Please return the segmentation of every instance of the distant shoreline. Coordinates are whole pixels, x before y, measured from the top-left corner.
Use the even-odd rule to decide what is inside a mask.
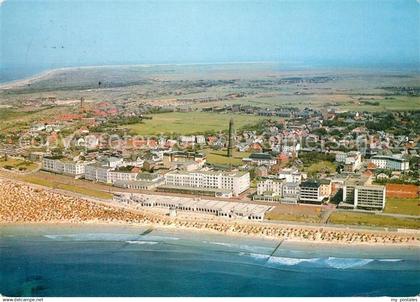
[[[385,73],[389,72],[394,73],[398,73],[419,74],[418,69],[412,66],[390,66],[386,67],[370,66],[335,66],[306,64],[303,62],[288,62],[266,61],[240,61],[236,62],[229,62],[177,63],[154,63],[132,64],[90,65],[63,67],[48,69],[17,79],[0,82],[0,90],[5,89],[4,90],[18,88],[52,76],[57,73],[65,71],[70,71],[88,69],[99,69],[128,68],[137,67],[146,68],[164,66],[205,66],[242,65],[275,65],[282,66],[284,72],[313,71],[328,71],[332,73],[340,71],[363,72],[370,72],[375,73],[379,71]]]
[[[279,62],[269,61],[251,61],[247,62],[226,62],[204,63],[168,63],[146,64],[127,64],[105,65],[84,65],[80,66],[64,67],[49,69],[30,75],[24,77],[19,79],[2,82],[0,82],[0,89],[11,89],[17,87],[26,85],[52,75],[59,72],[65,71],[69,71],[81,69],[106,68],[120,68],[141,67],[145,68],[157,66],[197,66],[220,65],[248,65],[280,64]]]

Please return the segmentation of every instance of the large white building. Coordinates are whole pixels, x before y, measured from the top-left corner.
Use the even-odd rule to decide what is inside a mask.
[[[236,196],[245,191],[250,187],[250,174],[247,172],[199,172],[175,171],[165,174],[165,185],[188,188],[217,189],[222,189],[231,191],[234,196]]]
[[[321,183],[318,181],[305,181],[300,184],[300,191],[299,200],[303,202],[317,203],[321,203],[323,200],[325,196],[322,195],[321,188]]]
[[[252,153],[248,158],[244,158],[242,159],[244,163],[249,163],[260,166],[261,165],[271,166],[276,164],[277,162],[276,158],[274,158],[271,154],[265,153]]]
[[[298,182],[287,182],[283,184],[282,189],[282,202],[291,203],[297,203],[300,193],[300,183]]]
[[[99,164],[94,164],[86,166],[84,175],[85,179],[99,182],[113,184],[118,181],[135,181],[138,174],[137,172],[133,172],[126,170],[122,167],[114,169],[110,167]]]
[[[85,171],[85,179],[93,181],[101,182],[106,183],[111,183],[110,179],[108,176],[108,172],[112,170],[110,167],[101,165],[102,164],[94,164],[86,166]]]
[[[124,171],[116,170],[110,170],[112,171],[108,171],[108,178],[111,183],[115,183],[117,181],[135,181],[138,174],[137,172]]]
[[[378,168],[383,169],[389,169],[394,170],[405,171],[409,170],[409,164],[408,160],[403,159],[400,157],[394,156],[390,156],[376,155],[371,158],[370,161],[372,163]]]
[[[343,152],[340,152],[336,153],[336,155],[335,160],[340,163],[344,163],[344,170],[348,172],[353,172],[360,169],[360,168],[362,164],[362,156],[360,152],[356,151],[352,151],[347,153]]]
[[[42,166],[43,170],[61,174],[66,174],[74,176],[80,176],[84,175],[85,171],[85,167],[91,162],[80,162],[70,161],[60,158],[48,157],[44,157],[43,160],[43,164]]]
[[[289,183],[300,183],[302,179],[302,173],[297,170],[299,169],[293,168],[285,168],[280,171],[278,175],[279,178],[284,180]]]
[[[343,203],[347,203],[347,207],[351,207],[351,206],[355,209],[359,208],[366,209],[379,210],[383,210],[385,206],[386,200],[386,190],[385,186],[367,185],[364,180],[356,179],[348,179],[346,183],[343,188]]]
[[[155,188],[159,185],[161,185],[164,181],[164,179],[160,174],[156,173],[139,173],[134,181],[132,180],[127,181],[125,180],[118,180],[113,183],[114,186],[131,189],[146,190],[150,190]]]
[[[386,198],[386,191],[385,186],[356,186],[354,190],[354,208],[375,209],[382,210],[385,208]]]
[[[283,180],[275,179],[265,179],[263,180],[258,182],[257,185],[257,194],[252,198],[255,200],[278,201],[279,201],[282,196],[282,192]]]

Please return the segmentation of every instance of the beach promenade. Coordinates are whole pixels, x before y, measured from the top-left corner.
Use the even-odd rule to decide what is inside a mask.
[[[141,209],[134,209],[99,200],[66,195],[37,186],[28,185],[10,180],[0,179],[0,223],[53,223],[57,224],[80,223],[103,223],[145,225],[160,227],[174,227],[183,229],[222,233],[232,235],[260,237],[276,240],[345,244],[397,245],[420,246],[420,232],[416,231],[404,232],[390,232],[370,230],[334,228],[334,227],[276,224],[231,220],[205,215],[180,215],[176,217],[168,217],[164,211],[153,211]]]

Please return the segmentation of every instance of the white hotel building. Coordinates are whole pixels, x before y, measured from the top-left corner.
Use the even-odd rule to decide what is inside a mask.
[[[385,186],[356,186],[354,190],[354,207],[356,208],[373,209],[382,210],[385,208],[386,200],[386,191]]]
[[[118,181],[136,181],[136,176],[137,178],[138,173],[134,172],[124,171],[119,171],[107,166],[102,165],[98,163],[97,164],[93,164],[86,166],[85,173],[85,179],[99,182],[112,184]]]
[[[91,162],[77,162],[69,161],[57,158],[53,158],[45,157],[43,159],[43,164],[42,166],[43,170],[61,174],[66,174],[70,175],[75,176],[75,177],[84,175],[85,171],[85,167]]]
[[[165,174],[165,185],[187,188],[219,189],[231,191],[234,196],[236,196],[245,191],[250,187],[250,174],[247,172],[193,172],[176,171]]]
[[[387,156],[375,155],[377,156],[373,156],[370,160],[377,168],[384,169],[389,169],[394,170],[405,171],[409,170],[409,162],[406,160],[399,157],[393,156]]]

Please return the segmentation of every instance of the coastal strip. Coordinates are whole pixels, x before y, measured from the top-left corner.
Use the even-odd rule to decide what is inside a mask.
[[[29,185],[6,179],[0,179],[0,223],[4,224],[25,223],[53,223],[58,224],[103,223],[142,225],[152,227],[174,227],[183,229],[213,232],[231,235],[249,236],[277,240],[284,240],[318,243],[389,245],[420,246],[420,232],[417,231],[402,233],[368,230],[343,229],[331,227],[274,224],[259,222],[251,222],[236,220],[229,220],[201,215],[194,215],[170,217],[163,212],[154,212],[141,209],[131,209],[105,202],[74,196],[70,196],[36,186]]]

